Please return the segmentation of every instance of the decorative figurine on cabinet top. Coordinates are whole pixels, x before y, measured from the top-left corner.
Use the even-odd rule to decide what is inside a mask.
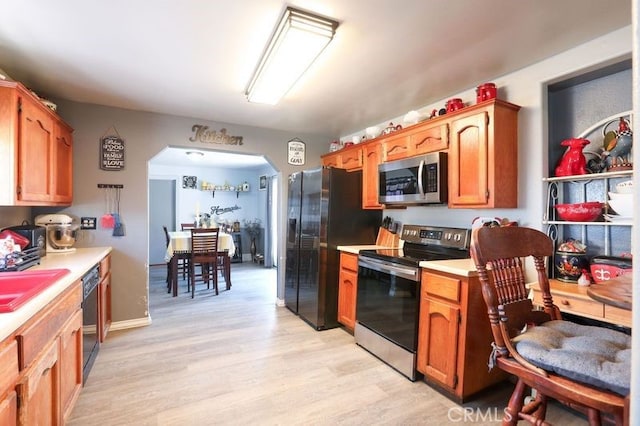
[[[590,143],[589,140],[582,138],[573,138],[562,141],[560,145],[568,147],[568,149],[559,162],[555,170],[555,176],[559,177],[564,176],[580,175],[587,174],[586,159],[582,151],[584,147]]]

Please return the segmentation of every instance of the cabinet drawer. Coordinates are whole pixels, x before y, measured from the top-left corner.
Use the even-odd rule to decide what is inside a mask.
[[[632,324],[631,311],[608,305],[604,305],[604,316],[607,321],[616,324],[617,324],[632,328]]]
[[[342,252],[340,256],[340,265],[341,269],[345,269],[357,272],[358,270],[358,256],[353,254],[347,253]]]
[[[111,260],[111,256],[107,254],[100,262],[99,267],[100,279],[102,280],[109,272],[111,268],[110,266]]]
[[[604,318],[604,304],[597,302],[564,295],[553,295],[554,302],[561,311],[594,317],[595,318]],[[539,294],[536,302],[542,304],[542,298],[540,292],[535,292]]]
[[[413,154],[420,154],[443,150],[447,149],[449,144],[448,133],[448,124],[444,123],[443,124],[413,133],[410,137],[410,145],[413,151]]]
[[[409,137],[408,135],[403,135],[405,136],[392,137],[383,141],[383,161],[389,161],[396,160],[406,158],[412,155],[410,148]]]
[[[347,170],[351,170],[358,169],[362,168],[363,163],[362,152],[362,148],[351,148],[340,154],[341,161],[340,167]]]
[[[15,339],[11,338],[1,344],[0,345],[0,395],[2,395],[16,380],[19,374],[17,343]]]
[[[422,281],[423,288],[426,293],[427,294],[440,297],[455,302],[459,302],[461,289],[461,280],[435,274],[424,272],[422,276],[423,280]]]
[[[58,299],[38,313],[25,329],[18,333],[17,338],[19,345],[19,360],[20,370],[24,369],[30,365],[42,349],[50,342],[53,337],[57,335],[62,327],[77,310],[81,306],[82,298],[81,283],[78,281],[71,286],[62,297]]]

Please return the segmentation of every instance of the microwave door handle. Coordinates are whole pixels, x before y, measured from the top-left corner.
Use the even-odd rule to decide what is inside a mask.
[[[423,171],[425,163],[425,161],[421,159],[420,164],[418,170],[418,187],[419,193],[422,198],[426,197],[423,186]]]

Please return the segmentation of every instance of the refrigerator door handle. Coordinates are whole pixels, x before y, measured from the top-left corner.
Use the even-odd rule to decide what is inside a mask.
[[[421,159],[418,169],[418,187],[419,193],[422,198],[425,198],[426,196],[423,186],[423,171],[425,163],[425,161]]]

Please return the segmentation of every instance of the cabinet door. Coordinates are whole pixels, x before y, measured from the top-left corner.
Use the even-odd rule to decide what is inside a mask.
[[[55,127],[56,130],[53,151],[54,166],[53,169],[54,173],[53,182],[53,201],[71,204],[73,192],[73,146],[71,130],[59,122]]]
[[[475,114],[457,119],[452,122],[451,141],[449,153],[449,204],[454,206],[477,205],[485,205],[488,200],[488,114],[483,110]]]
[[[53,160],[54,120],[43,110],[41,105],[36,105],[27,98],[23,98],[20,115],[20,130],[18,146],[18,180],[19,184],[18,199],[24,201],[46,202],[52,199],[53,181]]]
[[[460,310],[458,306],[444,303],[429,297],[423,297],[421,300],[418,342],[418,350],[417,369],[430,378],[439,382],[452,389],[457,385],[457,365],[458,343]]]
[[[359,147],[351,147],[347,149],[343,149],[340,155],[340,167],[347,170],[357,170],[362,168],[362,148],[358,146]]]
[[[353,330],[355,326],[356,303],[357,287],[357,281],[358,277],[356,272],[341,268],[339,276],[338,310],[338,321],[347,327]]]
[[[19,414],[20,424],[27,425],[60,425],[59,410],[59,390],[58,339],[56,338],[41,354],[27,371],[19,386],[20,401]]]
[[[438,125],[420,130],[410,135],[410,149],[414,155],[427,153],[444,150],[448,148],[449,141],[448,126],[447,122]]]
[[[82,310],[78,310],[61,331],[60,338],[60,351],[59,360],[60,382],[60,402],[63,415],[63,419],[67,419],[70,414],[82,388],[83,349],[82,330]]]
[[[401,159],[409,157],[413,154],[410,149],[410,137],[406,134],[398,136],[391,136],[386,138],[382,140],[383,152],[383,161],[389,161]]]
[[[362,182],[363,188],[362,203],[364,209],[383,209],[384,205],[378,203],[379,183],[378,165],[382,163],[382,145],[379,143],[371,143],[363,146],[363,165]]]
[[[328,154],[322,157],[322,165],[326,167],[332,167],[339,168],[341,167],[339,159],[339,154],[337,153],[331,153],[333,154]]]
[[[13,426],[18,424],[17,398],[17,394],[15,390],[11,390],[5,397],[4,399],[0,400],[0,424],[4,426]]]

